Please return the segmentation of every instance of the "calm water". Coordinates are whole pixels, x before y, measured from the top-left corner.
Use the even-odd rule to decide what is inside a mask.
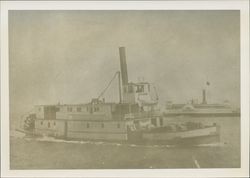
[[[221,127],[221,142],[214,144],[189,147],[161,146],[157,145],[141,146],[130,144],[107,143],[101,142],[89,142],[69,141],[57,140],[50,138],[31,139],[14,136],[11,137],[10,144],[10,159],[11,169],[93,169],[104,169],[113,168],[122,169],[145,168],[221,168],[233,168],[240,167],[240,117],[224,117],[222,118],[178,118],[179,121],[201,121],[207,123],[217,122]]]

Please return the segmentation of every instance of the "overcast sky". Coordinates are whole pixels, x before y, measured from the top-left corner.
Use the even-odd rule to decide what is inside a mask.
[[[239,11],[208,11],[9,11],[10,74],[10,98],[12,114],[17,113],[24,113],[30,109],[36,104],[75,103],[82,103],[89,102],[91,98],[97,97],[119,68],[119,59],[118,46],[126,46],[129,81],[137,82],[139,76],[156,85],[161,102],[171,100],[177,103],[185,102],[192,98],[201,100],[201,91],[207,81],[210,82],[208,97],[209,102],[220,102],[227,99],[236,105],[240,103],[240,18]],[[106,95],[106,100],[118,100],[117,83],[113,83]]]

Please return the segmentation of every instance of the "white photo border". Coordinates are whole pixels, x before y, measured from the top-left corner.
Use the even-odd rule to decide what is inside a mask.
[[[98,1],[15,1],[2,1],[1,4],[1,176],[4,177],[248,177],[249,175],[249,0],[226,0],[224,1]],[[77,170],[66,170],[62,169],[58,170],[10,170],[9,123],[9,60],[8,37],[8,10],[240,10],[240,22],[241,68],[241,168],[201,169],[117,169],[113,170],[109,169]]]

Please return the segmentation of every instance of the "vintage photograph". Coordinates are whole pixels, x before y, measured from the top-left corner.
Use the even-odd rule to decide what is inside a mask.
[[[240,58],[240,10],[235,10],[10,10],[8,14],[9,50],[9,83],[10,147],[10,170],[81,169],[134,169],[237,168],[241,168],[241,143]]]

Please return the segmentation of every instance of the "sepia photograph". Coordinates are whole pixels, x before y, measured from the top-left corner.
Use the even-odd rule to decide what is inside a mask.
[[[241,74],[241,11],[233,9],[223,10],[149,10],[145,9],[137,10],[87,10],[8,10],[8,66],[9,100],[9,170],[134,170],[203,169],[242,168],[241,150],[242,146],[241,124],[242,126]]]

